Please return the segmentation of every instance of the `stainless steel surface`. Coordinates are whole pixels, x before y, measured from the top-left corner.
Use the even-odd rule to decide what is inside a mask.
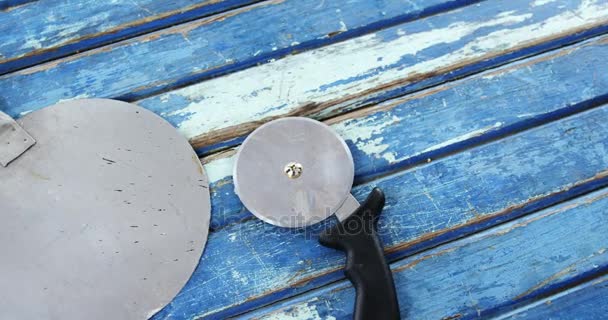
[[[169,124],[149,111],[127,103],[102,99],[68,101],[28,114],[18,121],[39,143],[0,171],[0,215],[2,222],[0,245],[0,319],[145,319],[170,302],[187,281],[199,261],[207,236],[210,214],[210,205],[207,179],[199,160],[186,140]]]
[[[358,209],[360,205],[356,198],[350,194],[349,194],[341,206],[336,210],[335,214],[339,221],[343,221],[351,215],[354,211]]]
[[[0,110],[0,165],[5,167],[12,161],[18,157],[37,142],[12,118]]]
[[[327,218],[339,208],[350,193],[354,176],[354,166],[351,153],[344,141],[328,126],[320,122],[305,118],[293,117],[272,121],[258,128],[244,141],[237,154],[233,177],[236,191],[244,205],[257,217],[269,223],[283,227],[301,227],[313,224]],[[285,165],[291,162],[300,163],[303,169],[301,176],[295,179],[288,177],[284,171]]]

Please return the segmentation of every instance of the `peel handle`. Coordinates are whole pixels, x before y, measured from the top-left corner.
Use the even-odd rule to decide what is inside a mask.
[[[385,259],[382,247],[377,234],[377,221],[385,203],[384,193],[378,188],[374,188],[368,196],[365,202],[352,214],[346,219],[326,230],[320,236],[320,243],[325,246],[346,252],[347,258],[345,273],[356,289],[356,302],[354,316],[355,320],[372,319],[400,319],[397,296],[391,272]]]

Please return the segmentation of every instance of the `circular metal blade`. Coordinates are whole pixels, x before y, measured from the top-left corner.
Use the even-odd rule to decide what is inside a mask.
[[[198,263],[207,237],[210,215],[210,204],[207,180],[199,160],[186,140],[172,126],[151,112],[131,104],[105,99],[67,101],[29,114],[18,121],[37,141],[35,145],[5,168],[0,167],[0,214],[2,229],[0,238],[0,319],[145,319],[170,302],[187,281]]]
[[[236,192],[246,208],[259,218],[271,224],[283,227],[304,227],[318,222],[328,217],[336,211],[350,193],[354,177],[354,166],[352,156],[344,140],[325,124],[311,119],[299,117],[292,117],[272,121],[260,127],[248,136],[237,153],[233,176]]]

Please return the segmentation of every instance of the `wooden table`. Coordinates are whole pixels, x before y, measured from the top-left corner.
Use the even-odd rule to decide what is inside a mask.
[[[231,174],[236,148],[247,134],[266,121],[285,116],[307,116],[329,123],[347,142],[355,158],[356,178],[353,194],[361,201],[374,185],[383,188],[388,200],[379,228],[396,283],[402,316],[411,319],[453,319],[487,317],[546,319],[601,319],[608,313],[608,113],[608,3],[604,0],[294,0],[120,1],[68,0],[1,0],[0,19],[0,109],[16,117],[62,100],[89,97],[107,97],[136,103],[164,117],[188,137],[204,162],[212,190],[212,229],[201,263],[182,292],[152,319],[186,319],[238,317],[272,319],[346,319],[352,316],[355,291],[343,276],[344,255],[317,244],[318,228],[289,232],[261,222],[245,210],[234,193]]]

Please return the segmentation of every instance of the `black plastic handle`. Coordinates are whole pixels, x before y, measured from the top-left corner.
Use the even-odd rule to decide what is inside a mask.
[[[324,246],[344,251],[347,255],[347,261],[345,273],[356,289],[356,301],[354,319],[360,320],[367,319],[400,319],[397,297],[391,272],[385,259],[382,246],[377,235],[377,221],[385,203],[384,193],[378,188],[374,188],[364,203],[350,216],[345,220],[328,229],[321,233],[319,241]]]

